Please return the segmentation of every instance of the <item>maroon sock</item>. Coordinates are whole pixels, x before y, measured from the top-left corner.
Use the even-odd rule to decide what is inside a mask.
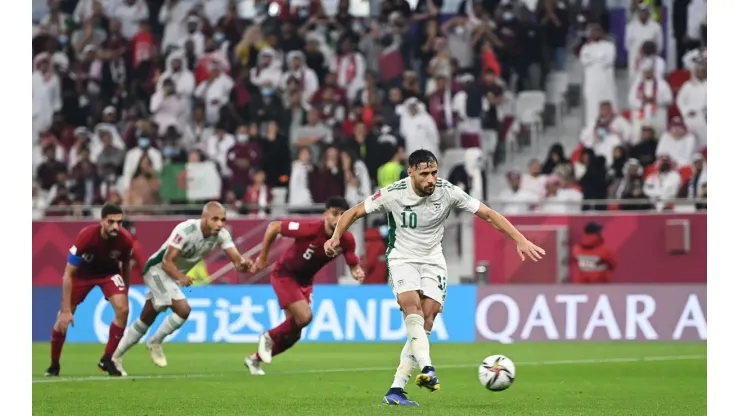
[[[295,335],[297,333],[299,339],[300,337],[301,330],[298,326],[293,318],[290,318],[268,332],[273,342],[272,355],[274,356],[284,351],[297,342]]]
[[[276,344],[273,348],[272,355],[273,357],[287,350],[297,343],[300,340],[302,329],[296,329],[293,333],[287,334],[283,337],[280,343]]]
[[[123,335],[125,329],[116,325],[115,323],[111,323],[109,330],[109,338],[105,349],[104,358],[111,358],[117,347]]]
[[[51,338],[51,367],[58,367],[63,348],[66,338],[66,334],[53,330]]]

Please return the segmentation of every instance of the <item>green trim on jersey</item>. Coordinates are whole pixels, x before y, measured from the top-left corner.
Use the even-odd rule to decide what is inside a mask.
[[[186,235],[188,235],[197,230],[197,228],[198,224],[194,223],[193,223],[183,229],[182,232]]]
[[[392,250],[395,246],[396,234],[396,223],[394,218],[392,212],[389,212],[388,215],[389,234],[388,235],[388,246],[386,252],[386,258],[389,256]]]
[[[439,179],[439,177],[436,181],[435,185],[436,187],[447,188],[452,188],[452,184],[448,181],[443,179]]]
[[[146,262],[142,272],[144,274],[152,267],[158,264],[162,263],[164,257],[166,252],[166,249],[160,249],[156,254],[156,255],[152,257]]]
[[[405,180],[397,182],[393,184],[388,186],[387,191],[389,192],[399,190],[403,190],[407,189],[407,184]]]

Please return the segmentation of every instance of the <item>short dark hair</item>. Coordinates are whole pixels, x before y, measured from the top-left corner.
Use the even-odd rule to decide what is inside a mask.
[[[110,215],[114,215],[123,214],[123,211],[121,207],[117,205],[109,203],[106,203],[103,207],[101,213],[101,218],[104,219]]]
[[[436,157],[431,151],[424,149],[420,149],[411,153],[408,157],[408,166],[417,169],[422,163],[430,164],[433,163],[438,164],[438,161]]]
[[[335,196],[328,198],[325,204],[325,209],[327,210],[333,208],[337,208],[345,211],[349,209],[349,205],[345,198],[340,196]]]

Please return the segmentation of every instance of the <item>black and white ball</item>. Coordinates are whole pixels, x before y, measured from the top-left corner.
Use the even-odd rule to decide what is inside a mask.
[[[505,390],[511,386],[515,379],[515,365],[512,360],[502,355],[492,355],[484,359],[479,367],[479,381],[484,387],[491,391],[501,391]]]

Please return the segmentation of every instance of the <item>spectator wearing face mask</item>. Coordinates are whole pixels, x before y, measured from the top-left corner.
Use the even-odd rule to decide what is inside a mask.
[[[159,172],[162,168],[163,160],[161,152],[152,146],[149,136],[142,132],[137,139],[137,147],[132,148],[127,152],[124,160],[123,173],[121,179],[122,186],[121,191],[125,192],[140,165],[140,161],[143,157],[147,157],[152,168],[155,172]]]
[[[672,105],[673,101],[673,94],[671,89],[667,82],[661,77],[656,76],[655,67],[655,62],[651,60],[644,60],[642,66],[642,76],[638,76],[632,85],[628,94],[628,100],[630,105],[632,122],[635,130],[639,129],[642,124],[647,121],[661,130],[665,129],[668,116],[668,106]]]
[[[661,136],[656,149],[656,157],[662,155],[666,155],[679,166],[690,165],[693,156],[697,149],[696,139],[694,135],[688,132],[683,122],[680,117],[676,116],[671,121],[670,129]]]
[[[645,180],[643,191],[654,203],[656,211],[663,211],[667,202],[676,198],[680,189],[681,183],[681,175],[674,169],[673,164],[669,156],[665,155],[660,155],[657,162],[658,170],[648,176]]]
[[[630,122],[621,115],[614,111],[613,104],[609,101],[605,101],[599,104],[599,112],[597,118],[589,121],[580,134],[580,141],[586,147],[591,147],[598,137],[599,129],[605,129],[611,133],[616,134],[623,144],[631,144],[640,139],[632,133],[633,128]]]

